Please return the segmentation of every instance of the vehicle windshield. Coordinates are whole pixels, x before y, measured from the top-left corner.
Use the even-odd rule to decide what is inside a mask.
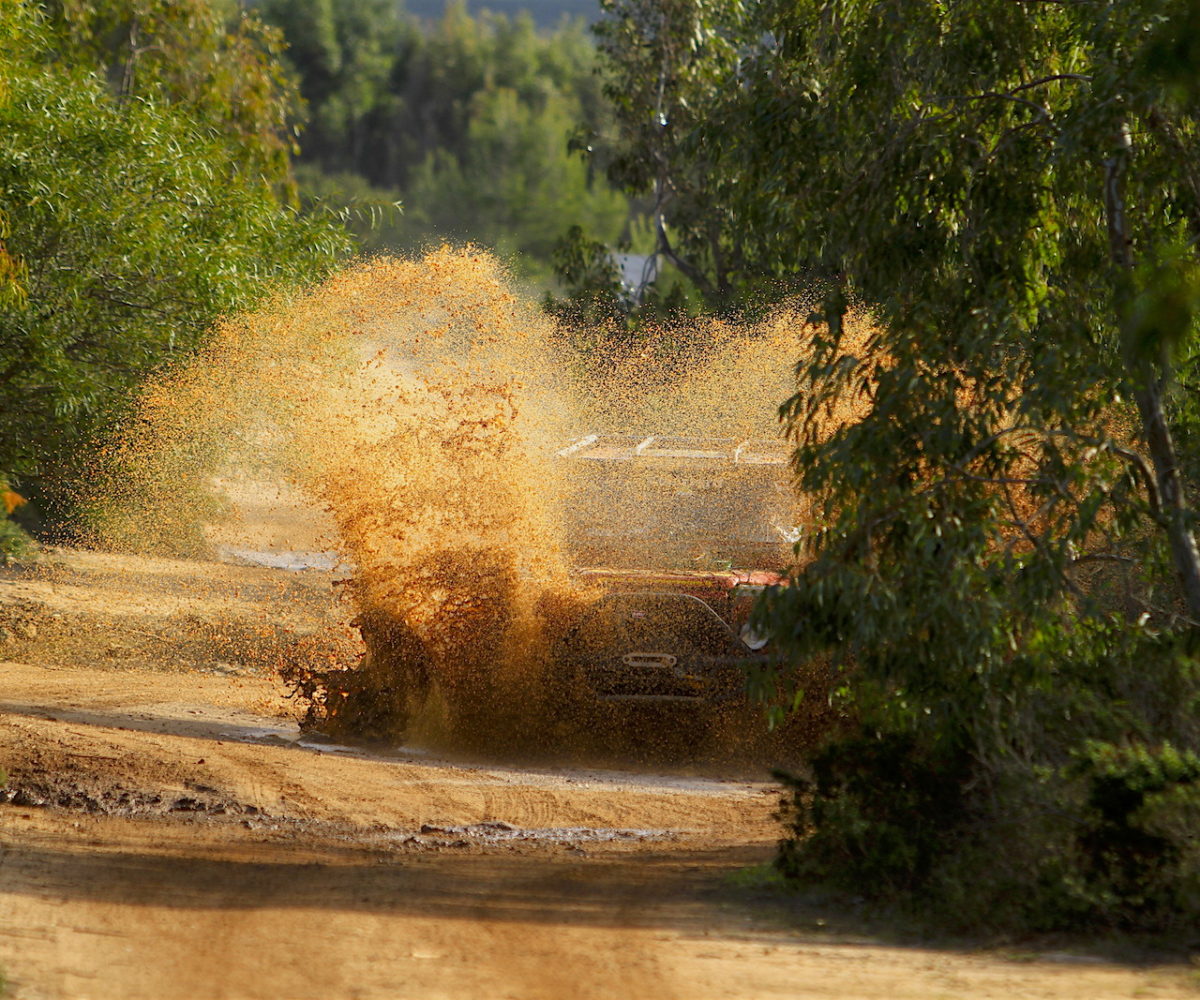
[[[745,654],[746,648],[728,626],[700,600],[684,594],[631,594],[611,596],[597,603],[579,635],[589,649],[610,651],[670,652],[679,655],[725,656]]]

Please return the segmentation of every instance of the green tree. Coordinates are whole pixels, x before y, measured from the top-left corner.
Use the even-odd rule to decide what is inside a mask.
[[[306,162],[320,164],[327,172],[357,172],[379,187],[394,187],[396,150],[404,141],[403,133],[393,134],[394,99],[389,89],[398,53],[407,51],[413,45],[413,28],[400,20],[397,5],[384,0],[350,3],[335,0],[266,0],[261,8],[262,16],[281,31],[286,41],[286,59],[299,78],[300,91],[309,112],[302,157]]]
[[[66,46],[60,24],[44,22],[32,4],[7,4],[0,11],[0,172],[5,254],[12,279],[0,308],[0,407],[6,415],[6,434],[0,445],[0,468],[25,494],[52,506],[65,502],[64,490],[86,460],[91,439],[120,416],[124,404],[144,377],[194,348],[217,315],[249,306],[275,283],[313,280],[345,250],[345,238],[328,221],[303,217],[279,202],[277,177],[249,171],[248,164],[274,162],[217,110],[214,119],[197,117],[204,100],[194,92],[174,103],[155,86],[140,94],[115,89],[77,50]]]
[[[142,99],[172,105],[223,136],[242,169],[266,178],[280,193],[293,200],[289,157],[295,152],[300,105],[296,89],[281,63],[282,37],[278,30],[240,9],[232,0],[56,0],[48,5],[46,55],[56,62],[82,65],[106,78],[119,103]]]
[[[563,101],[547,100],[540,110],[521,100],[515,90],[501,88],[480,92],[472,104],[465,154],[457,159],[444,150],[431,154],[418,170],[408,191],[407,243],[441,236],[481,242],[507,253],[521,253],[526,270],[533,270],[532,262],[548,262],[565,223],[579,225],[615,241],[627,217],[626,199],[608,188],[588,186],[585,164],[567,152],[565,139],[573,122],[569,107]]]
[[[1200,565],[1195,546],[1197,241],[1200,237],[1197,5],[1191,0],[1049,3],[828,0],[731,5],[695,0],[665,5],[621,0],[604,28],[620,130],[595,146],[630,189],[657,192],[673,249],[715,306],[788,291],[805,280],[824,302],[812,318],[795,396],[783,408],[801,487],[823,502],[794,581],[760,609],[789,655],[783,677],[800,688],[815,656],[841,666],[834,692],[847,723],[797,788],[787,867],[839,875],[859,890],[937,890],[953,912],[1061,922],[1087,918],[1150,924],[1196,907],[1200,860],[1183,830],[1194,820],[1195,775],[1171,756],[1199,747],[1200,674],[1191,647],[1200,616]],[[1168,845],[1155,868],[1145,845]]]
[[[646,200],[654,227],[657,253],[672,264],[700,291],[710,308],[728,305],[748,265],[743,244],[746,237],[728,211],[722,188],[733,179],[716,171],[717,147],[705,141],[704,114],[720,100],[719,93],[738,73],[740,44],[747,20],[742,4],[687,0],[648,3],[643,0],[601,0],[605,16],[595,27],[607,71],[604,92],[614,109],[612,128],[593,128],[575,143],[605,168],[609,180],[620,189]]]
[[[405,217],[364,236],[367,246],[412,249],[439,239],[470,240],[519,254],[517,265],[528,274],[545,275],[556,239],[572,224],[586,227],[608,241],[616,241],[628,215],[628,203],[567,150],[568,138],[580,121],[599,123],[607,114],[595,72],[595,50],[580,22],[566,22],[552,32],[538,32],[529,16],[470,15],[462,2],[449,3],[437,22],[425,25],[382,2],[363,5],[336,0],[315,4],[293,0],[270,0],[262,10],[284,33],[311,117],[303,158],[308,192],[338,202],[369,191],[375,199],[405,203]]]
[[[840,658],[862,735],[835,742],[797,799],[803,823],[816,823],[817,835],[789,858],[820,857],[861,884],[946,888],[973,832],[989,828],[1014,861],[1002,874],[1029,905],[1052,911],[1039,886],[1061,903],[1083,884],[1070,916],[1153,921],[1200,875],[1196,854],[1184,855],[1138,910],[1111,878],[1113,857],[1088,854],[1093,821],[1071,763],[1089,741],[1196,747],[1197,668],[1186,643],[1200,616],[1194,511],[1173,435],[1194,425],[1196,409],[1177,381],[1195,362],[1198,113],[1194,92],[1176,85],[1154,48],[1183,36],[1184,5],[1147,0],[1139,3],[1016,4],[981,0],[957,7],[886,0],[872,3],[783,5],[764,10],[763,37],[788,59],[726,102],[715,119],[744,114],[743,148],[770,149],[788,129],[805,138],[787,209],[831,283],[795,397],[785,407],[803,487],[824,498],[825,522],[796,585],[775,596],[770,616],[798,662],[819,653]],[[766,75],[811,81],[803,100],[764,101]],[[844,318],[854,298],[864,301],[880,325],[858,338]],[[859,414],[831,421],[831,405],[858,396]],[[1005,810],[1028,823],[1015,832]]]

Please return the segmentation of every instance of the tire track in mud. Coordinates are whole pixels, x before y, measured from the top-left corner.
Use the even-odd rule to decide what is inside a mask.
[[[642,840],[669,834],[693,843],[769,842],[775,834],[769,815],[775,799],[769,784],[690,778],[664,778],[573,768],[521,768],[454,761],[397,752],[387,755],[315,749],[273,734],[263,743],[243,724],[239,740],[233,712],[198,703],[193,717],[183,701],[158,702],[162,714],[148,695],[191,683],[185,675],[131,675],[123,679],[133,712],[110,704],[94,715],[81,708],[92,682],[111,700],[111,673],[74,670],[68,706],[43,691],[44,667],[6,664],[7,695],[25,696],[18,701],[0,700],[0,752],[8,762],[11,788],[25,799],[115,815],[182,812],[361,831],[419,835],[422,827],[449,829],[475,849],[529,848],[541,840],[621,844],[589,831],[643,832]],[[509,836],[489,836],[485,824],[503,824],[516,830],[539,832],[521,841]],[[239,689],[247,700],[260,696],[249,679]],[[138,689],[144,678],[150,690]]]

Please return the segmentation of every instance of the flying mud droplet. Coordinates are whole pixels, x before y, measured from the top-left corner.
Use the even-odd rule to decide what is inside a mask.
[[[319,565],[334,552],[348,572],[343,587],[366,646],[358,665],[294,657],[281,669],[308,703],[307,724],[338,738],[450,740],[489,748],[545,745],[581,728],[568,711],[576,693],[555,655],[561,629],[606,586],[628,586],[629,571],[715,572],[785,568],[796,530],[808,515],[792,486],[775,412],[793,388],[791,371],[802,348],[803,313],[784,311],[750,328],[709,321],[682,337],[582,341],[512,292],[503,268],[487,253],[444,247],[423,257],[374,259],[351,266],[319,286],[270,298],[260,309],[219,323],[207,348],[151,385],[98,477],[97,536],[104,544],[175,554],[259,552],[268,565]],[[630,441],[631,455],[604,462],[595,445],[600,439]],[[744,441],[785,457],[758,463],[735,460]],[[238,513],[250,510],[256,530],[239,534]]]

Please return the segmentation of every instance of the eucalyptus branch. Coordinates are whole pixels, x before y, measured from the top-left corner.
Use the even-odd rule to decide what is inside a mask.
[[[1162,522],[1161,500],[1157,482],[1146,460],[1138,453],[1126,448],[1112,444],[1109,449],[1114,454],[1126,460],[1136,472],[1145,490],[1152,517],[1157,521]]]
[[[1132,565],[1136,565],[1138,561],[1131,557],[1119,555],[1114,553],[1098,552],[1096,553],[1087,553],[1080,556],[1074,557],[1070,560],[1070,565],[1074,566],[1091,562],[1109,562]]]
[[[1018,424],[1008,427],[1002,428],[989,435],[979,442],[961,459],[955,463],[956,467],[962,468],[969,464],[1007,435],[1022,432],[1036,432],[1036,428],[1030,425]]]
[[[1166,374],[1161,363],[1130,359],[1127,364],[1134,379],[1134,395],[1142,422],[1143,433],[1153,466],[1162,528],[1167,536],[1173,561],[1189,611],[1195,617],[1200,617],[1200,552],[1192,528],[1193,510],[1186,496],[1177,451],[1164,405],[1162,385]],[[1125,197],[1125,175],[1132,157],[1132,141],[1127,123],[1121,122],[1111,154],[1104,161],[1104,180],[1103,193],[1119,321],[1127,338],[1130,334],[1130,301],[1133,291],[1133,244]]]
[[[655,218],[658,252],[664,256],[708,297],[712,294],[712,286],[702,271],[689,262],[680,257],[673,248],[665,228],[665,221],[661,211],[656,210]]]
[[[988,160],[995,159],[1013,138],[1024,131],[1046,127],[1052,124],[1052,120],[1048,115],[1032,121],[1009,127],[1000,134],[993,145],[987,152]]]
[[[1043,484],[1054,481],[1039,477],[994,477],[959,471],[956,478],[963,481],[983,484],[1007,486],[1029,486]]]
[[[1010,89],[1009,94],[1013,94],[1052,82],[1069,80],[1073,81],[1090,82],[1092,79],[1091,75],[1074,73],[1060,73],[1042,77]]]
[[[1200,628],[1200,620],[1195,619],[1188,615],[1182,614],[1177,611],[1160,607],[1147,601],[1134,593],[1130,593],[1129,597],[1146,613],[1160,616],[1166,620],[1171,628],[1180,623],[1192,629]]]
[[[1093,436],[1081,434],[1069,428],[1053,428],[1039,431],[1050,437],[1061,437],[1082,445],[1111,453],[1127,462],[1134,469],[1146,492],[1148,505],[1155,520],[1161,522],[1161,499],[1156,478],[1145,458],[1135,451],[1117,444],[1110,440],[1099,439]],[[998,438],[1001,432],[993,436]],[[1035,432],[1039,429],[1029,428]],[[988,441],[987,446],[994,442]]]
[[[174,315],[180,308],[193,307],[199,304],[181,298],[170,307],[159,304],[137,302],[102,293],[96,290],[90,290],[86,295],[94,300],[126,308],[153,313],[165,317]]]
[[[1013,497],[1008,485],[1003,485],[1004,497],[1014,524],[1032,547],[1039,553],[1045,554],[1045,543],[1043,537],[1035,533],[1018,511]],[[1056,574],[1060,582],[1080,600],[1085,600],[1086,596],[1081,589],[1063,569],[1057,569]],[[1054,501],[1048,501],[1034,514],[1035,518],[1041,516],[1042,512],[1053,506]],[[1052,559],[1050,565],[1055,565]]]
[[[1048,108],[1033,101],[1016,96],[1011,92],[989,91],[974,95],[948,95],[942,99],[973,102],[992,99],[1005,100],[1028,107],[1036,112],[1044,119],[1049,120],[1052,116]]]

